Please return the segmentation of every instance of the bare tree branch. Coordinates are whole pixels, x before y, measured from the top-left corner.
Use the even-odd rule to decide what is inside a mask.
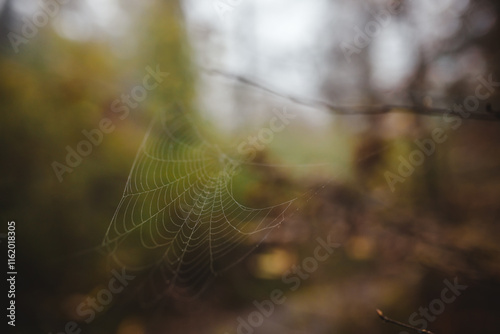
[[[417,332],[418,333],[431,334],[435,334],[425,329],[420,329],[400,322],[389,318],[384,315],[381,310],[378,309],[376,310],[379,317],[385,322],[391,323],[397,325],[401,327],[407,328]]]
[[[406,112],[430,116],[442,116],[447,114],[465,119],[469,119],[485,121],[500,121],[500,111],[496,111],[492,109],[491,104],[487,103],[484,112],[471,112],[466,118],[459,112],[450,108],[439,108],[427,107],[423,105],[415,106],[389,104],[385,105],[366,105],[348,106],[334,105],[324,101],[300,97],[279,92],[263,85],[254,80],[217,69],[212,69],[202,68],[200,69],[210,75],[218,75],[258,89],[301,105],[314,108],[326,109],[335,114],[342,115],[374,115],[383,114],[391,112]]]

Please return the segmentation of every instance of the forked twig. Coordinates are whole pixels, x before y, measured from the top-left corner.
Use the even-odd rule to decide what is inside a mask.
[[[414,330],[415,331],[418,333],[431,334],[435,334],[425,329],[420,329],[415,327],[389,318],[385,316],[381,310],[378,309],[376,310],[378,315],[384,322],[388,322],[399,326],[402,327]]]

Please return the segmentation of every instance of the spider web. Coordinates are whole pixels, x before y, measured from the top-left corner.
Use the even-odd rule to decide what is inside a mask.
[[[182,108],[178,106],[163,113],[153,121],[136,156],[122,197],[106,233],[103,244],[108,250],[113,260],[126,269],[133,270],[152,269],[157,279],[151,279],[148,289],[156,297],[171,293],[186,293],[192,296],[202,292],[213,278],[241,260],[260,244],[271,230],[283,222],[285,212],[294,200],[264,208],[252,208],[237,202],[232,191],[232,179],[243,161],[230,158],[217,147],[203,138]]]

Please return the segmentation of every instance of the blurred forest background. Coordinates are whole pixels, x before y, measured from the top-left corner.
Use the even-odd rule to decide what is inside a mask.
[[[468,287],[427,325],[433,333],[498,333],[500,326],[500,213],[499,84],[477,89],[482,80],[500,82],[500,2],[484,0],[396,1],[205,0],[92,0],[54,1],[0,0],[1,209],[2,222],[15,220],[17,241],[17,333],[63,333],[69,320],[76,322],[83,333],[238,333],[238,316],[245,319],[256,309],[253,302],[268,299],[274,288],[285,291],[286,300],[249,333],[400,333],[402,329],[380,321],[375,312],[376,307],[392,318],[408,323],[410,315],[441,296],[445,279]],[[154,306],[142,307],[140,290],[128,287],[88,324],[76,310],[79,304],[107,286],[113,266],[100,245],[121,198],[135,156],[153,117],[173,104],[180,105],[223,151],[238,152],[238,145],[268,126],[278,109],[294,115],[285,128],[275,133],[233,181],[237,201],[250,208],[260,208],[294,200],[279,228],[274,229],[254,252],[216,278],[200,297],[189,302],[168,296]],[[319,236],[341,246],[292,292],[281,275],[313,254]],[[65,163],[68,146],[74,150],[85,137],[82,131],[97,129],[106,117],[114,126],[81,162],[58,177],[53,162]],[[142,83],[148,68],[168,72],[161,83],[136,104],[124,118],[112,105]],[[432,139],[437,128],[445,138],[409,175],[390,186],[387,171],[398,175],[402,158],[408,161],[420,147],[414,142]],[[470,116],[453,119],[442,116],[454,106],[473,101]],[[249,237],[247,247],[257,242]]]

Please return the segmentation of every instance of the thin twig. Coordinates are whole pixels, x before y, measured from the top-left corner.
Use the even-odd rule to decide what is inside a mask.
[[[324,101],[306,98],[285,94],[272,89],[246,77],[230,73],[217,69],[212,69],[200,67],[201,70],[211,75],[217,75],[237,81],[244,84],[267,92],[274,95],[308,107],[327,109],[334,114],[345,115],[373,115],[382,114],[390,112],[409,112],[431,116],[441,116],[447,114],[464,118],[458,111],[448,108],[439,108],[427,107],[423,105],[416,106],[398,105],[370,105],[346,106],[334,105]],[[470,119],[488,121],[500,121],[500,112],[491,110],[491,105],[488,104],[484,113],[478,112],[471,112],[466,118]]]
[[[395,320],[389,318],[384,315],[381,310],[378,309],[376,310],[378,315],[383,321],[391,323],[397,325],[401,327],[407,328],[415,331],[419,333],[431,334],[435,334],[425,329],[420,329],[410,325],[405,324]]]

